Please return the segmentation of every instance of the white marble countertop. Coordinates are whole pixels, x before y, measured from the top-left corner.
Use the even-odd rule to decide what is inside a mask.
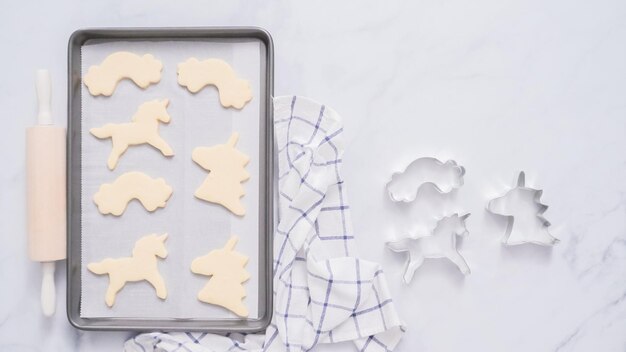
[[[409,329],[397,351],[624,351],[626,344],[626,3],[622,1],[420,1],[273,2],[227,1],[16,1],[0,12],[1,66],[5,69],[0,83],[2,179],[0,191],[0,351],[116,351],[129,333],[84,333],[70,327],[64,313],[64,287],[59,290],[57,315],[51,320],[41,317],[39,302],[40,266],[27,260],[25,226],[24,128],[35,121],[34,71],[42,66],[51,69],[53,80],[53,107],[56,117],[65,119],[66,107],[66,54],[68,37],[76,28],[110,26],[172,26],[255,25],[267,28],[274,36],[276,52],[276,94],[302,94],[328,104],[344,116],[347,141],[345,173],[361,257],[382,263]],[[421,155],[457,160],[468,169],[465,184],[447,204],[452,208],[472,212],[468,222],[470,234],[460,246],[473,271],[469,277],[462,277],[451,264],[439,259],[424,264],[410,285],[401,284],[403,260],[383,248],[384,241],[409,226],[405,214],[387,201],[382,187],[391,173]],[[525,170],[530,184],[544,189],[543,201],[551,207],[545,214],[561,243],[553,249],[528,246],[505,248],[499,242],[505,226],[484,211],[486,202],[512,182],[518,170]],[[57,284],[64,286],[66,275],[59,269]]]

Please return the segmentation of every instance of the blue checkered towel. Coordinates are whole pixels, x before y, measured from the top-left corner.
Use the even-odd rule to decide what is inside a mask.
[[[404,326],[396,311],[380,265],[353,257],[354,232],[351,225],[350,210],[346,196],[346,188],[341,173],[343,146],[341,118],[335,111],[307,98],[291,96],[274,99],[274,125],[278,151],[279,181],[278,224],[274,241],[274,312],[272,322],[264,335],[249,335],[229,334],[225,336],[202,333],[151,333],[141,334],[127,341],[125,345],[126,351],[194,351],[210,352],[243,350],[250,351],[306,351],[321,343],[353,341],[359,351],[391,351],[403,335]]]

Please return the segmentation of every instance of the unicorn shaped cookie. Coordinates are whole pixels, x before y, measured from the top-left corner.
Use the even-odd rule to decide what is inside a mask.
[[[121,215],[125,210],[129,202],[134,199],[138,199],[145,209],[152,212],[158,208],[164,208],[173,191],[172,187],[167,184],[163,178],[154,179],[143,173],[134,171],[122,174],[112,184],[103,184],[93,198],[100,212],[105,215],[110,214],[117,216]]]
[[[109,285],[105,297],[106,304],[110,307],[114,305],[117,293],[122,289],[127,282],[133,282],[146,280],[155,288],[157,296],[162,299],[167,298],[167,292],[164,280],[158,270],[156,257],[166,258],[168,253],[164,243],[167,238],[167,234],[160,235],[150,234],[139,239],[136,243],[132,252],[132,257],[128,257],[116,259],[107,258],[100,262],[88,264],[87,269],[95,274],[100,275],[108,274],[109,278]]]
[[[560,241],[551,235],[547,230],[551,223],[542,216],[548,207],[540,201],[542,191],[525,186],[525,175],[523,171],[519,173],[516,187],[510,190],[504,195],[490,201],[487,206],[487,210],[494,214],[507,217],[508,221],[506,232],[502,242],[507,245],[516,245],[526,243],[530,243],[548,246],[556,244]]]
[[[141,56],[128,52],[117,52],[110,55],[99,65],[95,65],[90,67],[84,77],[83,81],[87,87],[91,95],[96,96],[100,95],[111,96],[121,80],[127,78],[143,89],[147,88],[150,84],[159,82],[161,78],[161,73],[163,66],[160,60],[155,59],[153,55],[149,54]]]
[[[220,204],[235,214],[241,216],[245,215],[245,209],[240,200],[240,198],[246,193],[241,183],[249,179],[250,175],[245,168],[251,158],[234,148],[240,135],[235,131],[230,137],[227,143],[210,147],[198,147],[193,150],[192,159],[202,167],[210,172],[200,187],[196,190],[195,195],[198,198],[210,202]]]
[[[179,63],[177,72],[178,74],[178,83],[182,86],[186,87],[191,93],[196,93],[208,85],[214,85],[218,90],[220,102],[223,107],[227,108],[232,106],[237,109],[242,109],[252,98],[252,93],[250,85],[248,81],[237,77],[236,73],[232,67],[224,61],[219,59],[209,59],[201,61],[195,58],[190,58],[184,62]]]
[[[470,274],[470,269],[466,262],[457,249],[456,236],[465,236],[468,232],[465,225],[465,221],[470,215],[469,213],[461,216],[455,214],[443,218],[439,220],[432,234],[413,238],[405,238],[397,241],[387,242],[387,247],[395,252],[408,252],[409,254],[403,278],[406,284],[411,281],[415,272],[423,263],[424,259],[429,258],[447,258],[455,264],[463,274]]]
[[[107,124],[101,127],[89,129],[91,134],[100,139],[112,138],[112,149],[107,162],[109,169],[113,170],[116,166],[121,155],[132,145],[148,144],[161,151],[162,155],[169,156],[174,155],[172,148],[162,139],[158,132],[159,122],[169,123],[171,119],[166,109],[169,104],[169,99],[162,100],[154,100],[146,102],[140,105],[137,111],[132,117],[132,122],[128,123],[114,124]]]
[[[191,265],[191,271],[196,274],[212,276],[209,281],[202,289],[197,296],[200,301],[221,306],[233,312],[240,317],[247,317],[249,313],[247,307],[243,305],[242,300],[246,295],[245,289],[242,284],[250,278],[250,274],[244,269],[249,258],[233,250],[238,241],[238,236],[232,236],[223,248],[211,251],[207,255],[194,259]]]

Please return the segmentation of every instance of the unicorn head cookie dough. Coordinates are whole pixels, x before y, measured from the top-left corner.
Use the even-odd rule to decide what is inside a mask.
[[[196,190],[195,195],[198,198],[210,202],[220,204],[235,214],[241,216],[245,215],[245,209],[240,199],[245,193],[245,191],[241,183],[249,179],[250,175],[245,169],[250,159],[248,156],[235,148],[239,135],[235,131],[231,136],[226,144],[222,144],[210,147],[198,147],[193,150],[192,159],[203,168],[210,172],[200,187]]]
[[[250,278],[250,274],[244,269],[249,258],[235,251],[234,248],[238,241],[238,236],[232,236],[223,248],[210,251],[208,254],[194,259],[191,265],[191,271],[197,274],[211,276],[209,281],[198,294],[198,299],[203,302],[221,306],[233,312],[238,316],[245,317],[249,314],[247,307],[243,305],[242,300],[246,295],[245,289],[242,284]]]

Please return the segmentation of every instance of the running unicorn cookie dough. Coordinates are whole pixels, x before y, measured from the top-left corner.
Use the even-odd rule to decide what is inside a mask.
[[[158,130],[159,126],[159,122],[169,123],[171,119],[166,109],[169,104],[169,99],[155,100],[149,101],[140,105],[137,111],[132,117],[132,122],[128,123],[114,124],[107,124],[101,127],[89,129],[91,134],[100,139],[112,138],[112,150],[107,161],[107,165],[112,171],[116,167],[120,157],[127,150],[129,146],[148,144],[159,150],[165,156],[170,156],[174,155],[173,150],[159,134]]]
[[[167,292],[164,280],[159,272],[157,264],[157,257],[162,258],[166,258],[168,253],[164,243],[167,238],[167,234],[158,235],[151,234],[138,239],[132,252],[132,257],[127,257],[116,259],[107,258],[100,262],[87,264],[88,270],[97,275],[109,274],[109,285],[105,297],[106,306],[112,307],[115,302],[117,293],[124,287],[127,282],[147,281],[155,288],[157,296],[162,299],[167,298]]]

